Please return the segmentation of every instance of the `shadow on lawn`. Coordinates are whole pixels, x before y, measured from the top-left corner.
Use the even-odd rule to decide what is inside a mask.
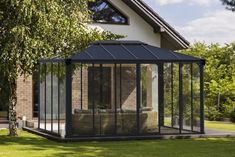
[[[136,157],[162,157],[160,156],[175,157],[188,156],[192,157],[196,156],[205,157],[210,157],[235,156],[235,139],[230,138],[218,139],[214,138],[208,139],[199,139],[177,140],[150,140],[136,141],[102,142],[82,142],[60,143],[48,140],[38,136],[28,133],[22,132],[19,137],[10,137],[6,135],[0,135],[0,148],[2,145],[6,146],[17,145],[22,146],[15,151],[22,151],[21,148],[25,151],[35,151],[35,153],[46,152],[44,156],[55,156],[60,157],[64,156],[91,157],[93,156],[98,157],[104,156],[113,157],[119,156]]]
[[[102,151],[106,149],[95,145],[96,142],[84,143],[85,142],[77,143],[63,143],[51,141],[39,136],[28,133],[22,132],[20,130],[20,133],[18,137],[9,137],[5,131],[4,130],[4,135],[0,134],[0,149],[1,151],[1,146],[10,146],[8,147],[15,146],[13,147],[20,146],[16,148],[16,151],[36,151],[34,152],[43,151],[47,151],[51,152],[45,156],[54,156],[58,157],[63,156],[69,156],[73,155],[86,157],[95,156],[102,156]]]

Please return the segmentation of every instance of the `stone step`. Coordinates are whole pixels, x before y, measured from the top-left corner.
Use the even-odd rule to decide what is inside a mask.
[[[7,124],[9,121],[6,119],[0,119],[0,124]]]

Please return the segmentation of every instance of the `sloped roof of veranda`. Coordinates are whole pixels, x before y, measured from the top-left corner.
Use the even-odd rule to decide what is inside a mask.
[[[145,43],[138,41],[132,41],[119,40],[115,41],[98,41],[91,44],[84,50],[80,52],[79,52],[67,59],[65,60],[69,60],[73,62],[90,63],[147,63],[168,62],[201,62],[204,64],[205,60],[200,58],[194,57],[176,52],[170,50],[149,45]],[[41,61],[50,61],[54,62],[63,60],[57,57],[56,58],[48,59],[42,59]]]

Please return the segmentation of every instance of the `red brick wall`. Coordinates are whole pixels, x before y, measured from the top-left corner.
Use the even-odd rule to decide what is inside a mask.
[[[81,109],[81,73],[80,68],[78,71],[77,69],[73,75],[72,86],[72,111],[74,111],[74,109]],[[83,68],[82,74],[83,78],[82,85],[83,90],[82,99],[83,110],[87,110],[88,108],[88,73],[87,69]]]
[[[16,108],[17,112],[17,117],[19,117],[26,116],[27,120],[31,120],[33,117],[32,113],[33,93],[33,85],[32,76],[30,76],[26,78],[24,76],[20,76],[17,80],[17,104]]]
[[[26,116],[28,120],[34,119],[33,118],[32,112],[33,108],[33,85],[32,76],[25,78],[22,76],[17,79],[17,94],[18,102],[16,110],[17,108],[17,117]],[[136,109],[136,86],[135,82],[136,78],[135,71],[135,67],[123,67],[122,72],[122,108],[125,109]],[[80,109],[81,100],[80,97],[81,94],[80,89],[80,70],[77,70],[73,76],[72,89],[72,107],[74,112],[74,109]],[[88,109],[88,71],[84,67],[83,72],[83,108],[84,110]],[[148,96],[147,100],[148,106],[152,107],[151,100],[152,95],[151,90],[151,77],[149,77],[148,80]],[[117,104],[120,104],[119,99],[120,88],[119,81],[120,73],[118,70],[117,75]],[[151,76],[151,74],[148,70],[148,75]],[[114,107],[114,102],[112,102],[112,106]],[[113,95],[112,98],[114,98]]]
[[[122,99],[121,97],[122,109],[136,110],[136,76],[135,71],[136,73],[135,67],[122,67]],[[80,100],[81,93],[80,89],[81,89],[80,85],[81,81],[80,76],[80,70],[78,70],[73,74],[72,89],[72,111],[74,111],[74,109],[80,109],[81,99]],[[87,110],[88,108],[88,71],[85,67],[83,70],[83,110]],[[120,100],[120,83],[119,85],[120,79],[120,73],[118,70],[117,75],[117,103],[119,108]],[[114,99],[114,80],[113,80],[112,81],[112,90],[113,92],[111,96]],[[111,99],[111,105],[113,109],[114,107],[114,100],[112,100]],[[111,78],[114,79],[115,78],[111,76]],[[114,73],[111,74],[114,76]]]

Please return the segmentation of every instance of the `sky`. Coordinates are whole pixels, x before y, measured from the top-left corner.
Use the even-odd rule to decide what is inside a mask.
[[[232,12],[225,9],[220,0],[143,0],[148,4],[162,17],[174,28],[182,35],[191,43],[198,42],[204,42],[208,44],[213,43],[218,43],[222,45],[226,43],[230,43],[235,41],[235,12]]]

